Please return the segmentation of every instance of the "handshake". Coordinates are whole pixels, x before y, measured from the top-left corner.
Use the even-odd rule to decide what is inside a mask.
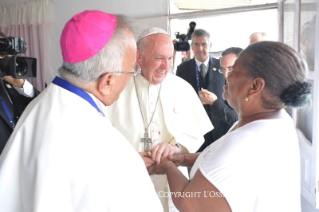
[[[158,174],[156,175],[166,174],[167,169],[171,166],[175,166],[177,167],[183,165],[183,164],[185,161],[185,155],[182,153],[175,153],[171,155],[164,156],[162,155],[159,162],[152,160],[152,152],[140,152],[139,154],[141,155],[143,159],[149,174],[150,175]]]
[[[150,151],[148,152],[139,152],[144,162],[146,167],[148,170],[149,174],[165,174],[167,166],[170,165],[179,166],[184,160],[185,159],[183,154],[180,154],[180,151],[179,146],[170,144],[168,143],[161,143],[157,145]]]

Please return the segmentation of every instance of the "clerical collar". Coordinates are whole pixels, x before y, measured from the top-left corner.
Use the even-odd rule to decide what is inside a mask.
[[[207,70],[209,63],[209,56],[204,62],[202,62],[198,60],[197,60],[195,56],[195,60],[198,67],[200,67],[201,64],[204,63],[204,64],[206,67]]]
[[[153,86],[159,87],[161,85],[159,84],[157,85],[153,85],[148,82],[143,76],[139,74],[139,76],[138,74],[135,78],[136,82],[138,82],[138,83],[143,85],[144,86],[150,87]]]

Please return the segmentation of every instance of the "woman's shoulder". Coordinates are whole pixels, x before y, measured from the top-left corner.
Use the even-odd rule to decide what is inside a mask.
[[[275,118],[263,119],[259,119],[246,124],[232,131],[232,132],[239,133],[248,132],[246,131],[255,132],[266,132],[270,130],[273,131],[281,131],[294,129],[294,126],[292,118],[283,110],[282,109],[280,116],[279,116]]]

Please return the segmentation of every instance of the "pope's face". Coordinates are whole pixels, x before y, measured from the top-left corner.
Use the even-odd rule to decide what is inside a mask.
[[[143,39],[147,39],[147,43],[143,49],[138,49],[137,54],[137,62],[141,68],[141,75],[151,84],[156,85],[162,82],[165,78],[168,73],[171,66],[173,55],[173,45],[171,40],[169,36],[165,34],[153,34],[155,35],[150,35]]]

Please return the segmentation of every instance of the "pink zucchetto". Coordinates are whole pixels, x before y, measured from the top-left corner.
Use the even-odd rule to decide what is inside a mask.
[[[96,10],[87,10],[73,16],[66,24],[62,32],[60,43],[62,52],[63,60],[69,63],[76,63],[84,61],[96,55],[108,42],[111,38],[115,30],[117,22],[117,18],[115,15]]]

